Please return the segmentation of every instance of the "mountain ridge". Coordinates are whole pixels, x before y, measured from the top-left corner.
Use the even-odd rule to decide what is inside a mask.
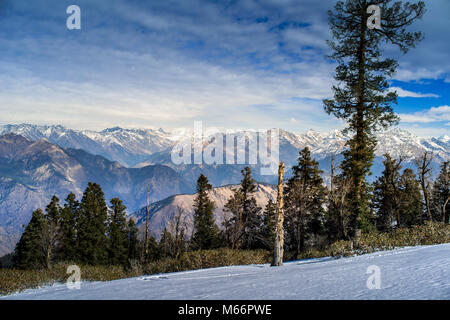
[[[22,225],[26,225],[29,221],[32,211],[38,208],[45,209],[52,195],[57,195],[62,202],[69,193],[73,192],[80,199],[83,192],[89,182],[96,182],[102,186],[107,203],[112,197],[118,197],[122,199],[130,212],[140,208],[145,201],[147,185],[150,185],[150,201],[157,201],[174,194],[193,192],[192,186],[181,177],[177,172],[170,168],[162,165],[147,166],[142,168],[128,168],[123,166],[118,162],[113,162],[99,155],[93,155],[79,149],[65,149],[44,139],[31,141],[19,135],[10,133],[0,137],[0,255],[7,253],[12,250],[22,231]]]

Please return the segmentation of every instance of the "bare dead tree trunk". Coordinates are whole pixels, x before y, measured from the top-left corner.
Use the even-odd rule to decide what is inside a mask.
[[[446,214],[446,207],[450,200],[450,195],[445,201],[442,208],[442,222],[445,223],[446,221],[445,222]],[[450,223],[450,218],[449,221]]]
[[[428,175],[430,174],[431,170],[430,165],[434,156],[431,155],[427,152],[426,152],[417,160],[416,161],[416,165],[418,169],[420,182],[423,194],[425,206],[426,208],[428,217],[430,221],[433,221],[432,217],[430,205],[429,201],[428,184]]]
[[[276,212],[276,219],[275,242],[273,260],[271,266],[281,266],[283,261],[284,233],[284,213],[283,209],[284,205],[283,200],[283,182],[284,166],[284,162],[279,162],[278,179],[277,205]]]

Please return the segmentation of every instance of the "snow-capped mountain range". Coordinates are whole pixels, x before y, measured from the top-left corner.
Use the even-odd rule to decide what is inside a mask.
[[[139,166],[149,160],[154,154],[170,150],[181,138],[188,136],[192,133],[191,129],[166,130],[162,129],[127,129],[116,127],[100,131],[80,130],[69,129],[59,125],[49,126],[43,126],[26,124],[6,125],[0,126],[0,135],[8,133],[15,133],[33,141],[45,138],[51,142],[65,148],[82,149],[90,153],[100,155],[110,160],[119,162],[123,165],[128,167]],[[376,151],[377,157],[387,153],[395,157],[401,156],[410,159],[426,151],[432,152],[438,161],[444,161],[450,159],[450,137],[446,135],[441,137],[429,138],[422,138],[402,129],[395,128],[377,134],[378,145]],[[321,160],[333,154],[339,154],[345,149],[345,144],[349,137],[337,129],[328,133],[320,133],[310,129],[304,133],[296,133],[280,130],[280,158],[288,162],[295,159],[298,154],[290,155],[283,154],[283,150],[299,149],[308,146],[316,159]],[[207,129],[204,134],[206,140],[220,129]]]

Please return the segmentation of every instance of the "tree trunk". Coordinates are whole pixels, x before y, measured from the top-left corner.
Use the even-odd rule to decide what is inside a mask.
[[[278,189],[277,198],[276,219],[275,242],[273,260],[271,266],[281,266],[283,261],[284,239],[284,214],[283,209],[284,205],[283,200],[283,185],[284,163],[280,162],[279,166],[278,175]]]
[[[442,221],[443,223],[447,222],[445,221],[446,215],[446,207],[448,203],[450,200],[450,196],[449,196],[444,203],[442,209]],[[450,218],[449,221],[450,223]]]
[[[366,22],[367,18],[365,8],[363,5],[362,14],[363,18],[361,22],[358,56],[358,88],[356,112],[356,142],[354,147],[356,151],[357,158],[353,160],[357,165],[356,169],[354,163],[352,168],[353,174],[354,184],[356,188],[356,199],[357,205],[355,215],[356,213],[356,238],[361,232],[361,216],[363,212],[361,205],[364,179],[364,175],[362,171],[365,164],[362,155],[365,131],[364,130],[366,126],[364,119],[365,99],[365,90],[366,84],[365,80],[366,46]]]

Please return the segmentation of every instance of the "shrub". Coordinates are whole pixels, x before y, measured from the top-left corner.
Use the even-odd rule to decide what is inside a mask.
[[[331,255],[335,257],[355,255],[369,253],[377,251],[390,250],[395,248],[408,246],[427,245],[446,243],[450,242],[450,225],[436,222],[428,222],[424,225],[418,226],[414,226],[410,228],[402,228],[396,229],[390,232],[382,233],[376,231],[365,234],[364,233],[358,241],[339,241],[332,244],[330,248]]]
[[[211,250],[202,250],[183,253],[178,259],[172,258],[168,258],[149,263],[143,268],[146,274],[164,273],[217,267],[233,265],[261,264],[270,262],[271,256],[270,252],[263,250],[236,250],[226,249]]]

